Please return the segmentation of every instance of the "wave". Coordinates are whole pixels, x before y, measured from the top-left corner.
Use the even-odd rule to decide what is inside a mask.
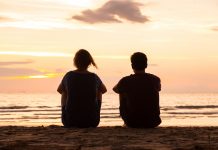
[[[49,117],[41,116],[23,116],[20,118],[17,119],[60,119],[60,116]]]
[[[57,115],[60,116],[62,114],[60,113],[48,113],[50,114],[46,113],[47,114],[41,113],[36,113],[33,115],[39,116],[37,115],[48,116],[53,116]]]
[[[30,107],[28,106],[7,106],[3,107],[0,107],[0,109],[26,109]]]
[[[51,108],[53,107],[47,106],[38,106],[35,108]]]
[[[214,115],[218,114],[218,112],[169,112],[166,114],[170,114],[181,115]]]
[[[117,107],[115,108],[101,108],[101,110],[118,110],[120,108]]]
[[[37,106],[33,107],[27,106],[2,106],[1,108],[0,106],[0,110],[3,109],[21,109],[34,108],[53,108],[55,107],[47,106]],[[60,106],[55,106],[58,107]]]
[[[101,120],[102,119],[108,118],[106,119],[111,118],[120,118],[120,116],[119,115],[116,115],[112,116],[101,116]]]
[[[198,106],[189,105],[185,106],[175,106],[175,108],[184,109],[198,109],[211,108],[218,108],[218,105],[204,105]]]
[[[44,111],[49,112],[62,111],[59,109],[28,109],[30,110],[26,109],[28,110],[24,110],[20,109],[22,110],[0,110],[0,113],[4,113],[17,112],[46,112]]]
[[[159,108],[164,111],[175,110],[176,110],[176,108],[172,106],[166,106]]]
[[[180,106],[161,106],[160,108],[163,110],[167,110],[182,109],[197,109],[212,108],[218,108],[218,105],[189,105],[183,106],[184,105]],[[2,106],[1,105],[0,110],[3,109],[20,109],[35,108],[42,108],[40,109],[49,108],[61,108],[61,106],[37,106],[33,107],[27,106]],[[117,110],[120,108],[116,107],[102,107],[101,110]]]

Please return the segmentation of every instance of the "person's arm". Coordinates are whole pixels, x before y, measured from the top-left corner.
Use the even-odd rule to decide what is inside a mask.
[[[61,95],[63,91],[63,84],[61,82],[57,89],[57,93],[58,91]]]
[[[99,102],[99,106],[101,109],[102,99],[102,94],[106,93],[107,91],[106,87],[102,82],[99,89],[97,92],[97,98]]]
[[[95,77],[97,82],[98,92],[101,92],[99,93],[103,94],[107,92],[107,88],[106,87],[99,77],[97,77],[99,76],[95,74]]]
[[[61,105],[62,107],[65,106],[67,98],[67,94],[65,90],[64,89],[63,80],[58,87],[57,91],[61,94]]]
[[[102,83],[100,86],[100,90],[102,94],[106,93],[107,91],[106,86]]]
[[[106,87],[98,76],[95,74],[96,79],[97,83],[97,89],[96,96],[98,100],[99,104],[99,111],[101,109],[102,99],[102,94],[106,93],[107,91]]]
[[[126,87],[125,86],[124,82],[125,83],[124,79],[125,80],[123,77],[113,88],[113,91],[119,94],[124,92]]]
[[[158,78],[158,82],[157,89],[159,91],[161,91],[161,82],[160,78]]]
[[[61,105],[62,107],[66,105],[67,100],[67,96],[66,92],[62,92],[61,97]]]
[[[114,92],[119,93],[118,88],[118,84],[114,86],[113,89]]]
[[[101,109],[102,101],[102,92],[98,91],[97,93],[97,97],[98,101],[99,111]]]

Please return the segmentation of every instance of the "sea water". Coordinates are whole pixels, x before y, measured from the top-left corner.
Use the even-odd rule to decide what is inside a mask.
[[[34,126],[42,126],[53,125],[61,125],[61,114],[60,99],[60,95],[55,93],[38,94],[30,93],[0,93],[0,126],[11,125]],[[160,105],[162,122],[161,126],[218,126],[218,93],[185,93],[181,94],[175,93],[160,93]],[[118,95],[112,93],[108,93],[103,96],[103,100],[101,112],[101,119],[100,126],[122,126],[123,122],[119,115],[119,100]]]

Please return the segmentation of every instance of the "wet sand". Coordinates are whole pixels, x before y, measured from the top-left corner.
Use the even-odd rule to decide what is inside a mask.
[[[12,149],[20,150],[27,149],[34,150],[53,149],[57,150],[61,149],[90,150],[130,150],[151,149],[164,150],[171,149],[182,150],[180,149],[214,150],[218,150],[218,127],[161,127],[153,129],[135,129],[118,126],[112,127],[105,127],[91,128],[81,129],[73,128],[67,129],[60,126],[34,127],[10,126],[2,126],[0,129],[0,150],[14,150]]]

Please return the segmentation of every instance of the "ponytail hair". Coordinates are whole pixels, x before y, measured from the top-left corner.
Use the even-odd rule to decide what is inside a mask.
[[[82,69],[86,69],[91,65],[93,65],[96,69],[97,67],[97,66],[94,60],[91,55],[88,51],[84,49],[80,49],[80,50],[76,52],[74,59],[74,64],[76,68],[80,69],[84,70]]]

